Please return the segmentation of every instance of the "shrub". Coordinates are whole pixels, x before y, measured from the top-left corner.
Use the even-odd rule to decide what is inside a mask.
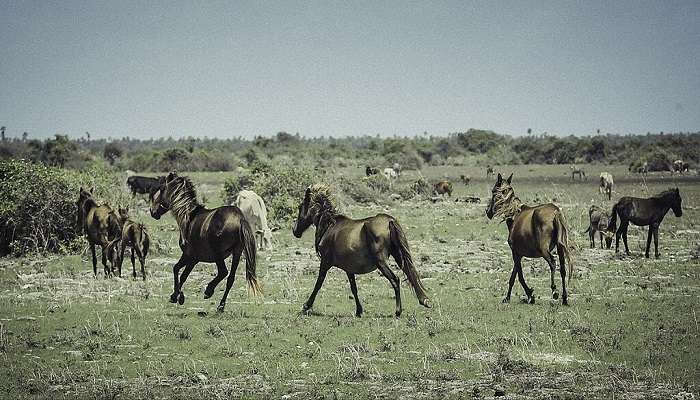
[[[14,254],[21,255],[30,252],[64,252],[75,249],[75,239],[80,232],[76,224],[76,203],[79,187],[95,188],[94,194],[98,199],[107,194],[114,203],[124,199],[116,196],[125,196],[122,191],[115,191],[114,187],[120,184],[118,178],[107,169],[97,164],[80,171],[68,170],[22,160],[0,161],[0,234],[0,255]]]

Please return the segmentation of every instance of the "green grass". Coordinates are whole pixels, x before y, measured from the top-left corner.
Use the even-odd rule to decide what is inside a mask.
[[[504,172],[515,171],[513,185],[524,202],[556,200],[566,215],[574,245],[575,275],[571,281],[569,308],[548,299],[549,272],[543,259],[525,261],[525,277],[538,298],[534,306],[518,303],[522,291],[516,282],[512,304],[501,304],[512,265],[504,225],[485,219],[485,205],[450,202],[391,202],[368,206],[346,205],[347,214],[358,218],[386,211],[397,217],[406,231],[417,264],[435,308],[421,308],[405,281],[402,285],[404,315],[393,319],[394,299],[389,283],[377,273],[358,276],[359,295],[366,313],[357,319],[344,272],[332,269],[309,317],[298,314],[315,281],[318,264],[310,231],[300,241],[292,237],[290,224],[276,233],[274,251],[259,253],[258,272],[265,294],[257,299],[246,294],[241,265],[224,314],[215,313],[224,283],[210,300],[203,300],[202,290],[215,271],[213,264],[199,264],[183,288],[187,298],[182,307],[167,302],[172,286],[172,265],[179,256],[175,223],[169,215],[155,222],[141,202],[135,217],[147,224],[155,248],[147,263],[148,281],[130,280],[130,261],[125,261],[124,279],[94,279],[87,255],[0,259],[0,398],[229,398],[233,397],[358,398],[489,398],[502,389],[510,398],[666,398],[687,392],[697,394],[700,375],[700,329],[698,323],[700,284],[697,253],[700,244],[699,213],[700,183],[692,177],[654,176],[645,184],[621,167],[610,168],[618,183],[615,198],[625,194],[648,195],[678,184],[684,199],[682,219],[669,214],[660,229],[661,260],[642,258],[646,232],[639,228],[630,229],[631,257],[616,256],[614,251],[590,250],[583,234],[589,205],[611,206],[597,194],[597,169],[588,170],[589,181],[571,183],[564,166],[522,166],[500,168]],[[484,180],[482,168],[426,168],[422,174],[431,179],[469,175],[476,179],[471,186],[456,185],[456,196],[477,195],[485,201],[493,182]],[[225,173],[192,173],[194,181],[202,184],[210,206],[220,204],[219,192]],[[362,175],[356,167],[342,172],[347,175]],[[402,179],[412,180],[417,176],[409,170]]]

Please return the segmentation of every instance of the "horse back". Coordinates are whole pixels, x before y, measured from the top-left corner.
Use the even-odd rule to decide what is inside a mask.
[[[230,254],[236,246],[242,246],[240,239],[241,224],[245,219],[240,209],[235,206],[224,206],[213,209],[202,209],[194,215],[185,234],[187,235],[185,247],[181,249],[187,254],[193,256],[200,261],[207,262],[215,262]]]
[[[391,244],[389,228],[389,221],[394,218],[386,214],[379,214],[375,216],[358,220],[340,216],[336,217],[336,222],[324,236],[319,244],[319,248],[323,255],[329,258],[329,262],[334,265],[343,267],[348,272],[359,274],[370,272],[376,269],[378,253],[382,253],[383,258],[388,258]]]
[[[560,210],[555,204],[548,203],[532,207],[524,207],[522,211],[514,218],[509,234],[508,242],[512,250],[519,255],[527,257],[541,257],[543,249],[549,251],[556,243],[556,239],[553,234],[555,229],[554,224],[555,218],[561,214]]]

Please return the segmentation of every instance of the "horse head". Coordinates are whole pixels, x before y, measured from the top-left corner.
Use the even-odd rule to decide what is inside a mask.
[[[681,217],[682,215],[682,209],[681,207],[682,199],[680,195],[678,187],[674,189],[673,196],[671,207],[676,217]]]
[[[311,199],[311,188],[307,187],[304,197],[298,208],[298,216],[292,231],[295,237],[301,238],[304,232],[312,223],[315,216],[310,205]]]
[[[501,198],[504,190],[510,187],[513,175],[512,173],[505,181],[502,176],[502,174],[498,173],[496,182],[492,190],[492,195],[487,207],[486,214],[489,219],[492,219],[495,214],[499,211],[496,206]]]
[[[169,195],[169,184],[175,180],[178,176],[175,172],[171,172],[160,185],[153,189],[150,193],[150,213],[153,218],[157,220],[170,210]]]

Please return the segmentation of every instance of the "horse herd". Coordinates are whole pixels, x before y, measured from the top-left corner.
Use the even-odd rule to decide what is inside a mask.
[[[189,178],[171,171],[166,177],[152,178],[131,176],[127,182],[133,192],[149,194],[150,215],[157,220],[170,211],[179,228],[179,244],[182,254],[173,267],[173,290],[169,302],[181,304],[185,302],[183,287],[193,268],[200,262],[216,263],[217,275],[205,286],[204,299],[211,297],[219,283],[226,278],[226,287],[217,309],[223,312],[241,257],[246,259],[246,281],[254,295],[262,290],[256,276],[256,243],[264,242],[267,248],[271,249],[270,234],[265,217],[254,210],[243,211],[250,205],[261,204],[264,212],[264,202],[252,192],[240,192],[235,204],[208,209],[198,201],[194,185]],[[404,230],[394,217],[384,213],[362,219],[353,219],[338,212],[337,202],[330,187],[322,184],[314,184],[306,188],[298,206],[298,216],[291,232],[298,239],[312,224],[315,228],[314,247],[320,261],[318,276],[314,288],[302,309],[304,313],[310,312],[329,269],[336,266],[346,272],[356,307],[356,315],[360,317],[363,311],[358,295],[355,275],[379,270],[393,288],[396,302],[395,315],[399,317],[402,311],[400,281],[388,265],[389,257],[393,258],[408,280],[421,305],[430,308],[431,302],[421,281],[410,251]],[[503,302],[509,302],[516,276],[523,288],[529,304],[535,302],[534,290],[528,286],[523,275],[522,258],[543,258],[550,267],[550,286],[552,299],[560,298],[555,277],[558,257],[561,280],[561,298],[564,305],[568,304],[567,284],[572,274],[568,232],[561,209],[551,203],[527,206],[517,197],[512,185],[513,173],[507,179],[498,173],[486,211],[488,219],[499,218],[506,223],[513,264],[507,292]],[[135,258],[139,259],[143,280],[146,276],[144,264],[149,249],[149,238],[144,225],[130,220],[127,209],[121,208],[116,212],[106,205],[98,205],[90,193],[81,187],[77,204],[78,223],[85,234],[92,254],[93,272],[97,276],[95,246],[100,245],[105,275],[121,274],[121,266],[126,248],[131,248],[132,274],[136,277]],[[655,244],[655,256],[659,258],[657,229],[670,208],[678,218],[682,215],[680,192],[676,187],[649,198],[623,197],[613,206],[610,213],[594,205],[589,211],[590,225],[587,231],[593,248],[595,232],[600,234],[601,247],[605,235],[607,247],[611,248],[612,236],[616,237],[616,252],[621,237],[628,255],[627,230],[630,223],[649,227],[645,256],[649,257],[651,238]],[[601,185],[610,199],[612,190],[612,177],[601,175]],[[225,263],[231,257],[230,272]]]

